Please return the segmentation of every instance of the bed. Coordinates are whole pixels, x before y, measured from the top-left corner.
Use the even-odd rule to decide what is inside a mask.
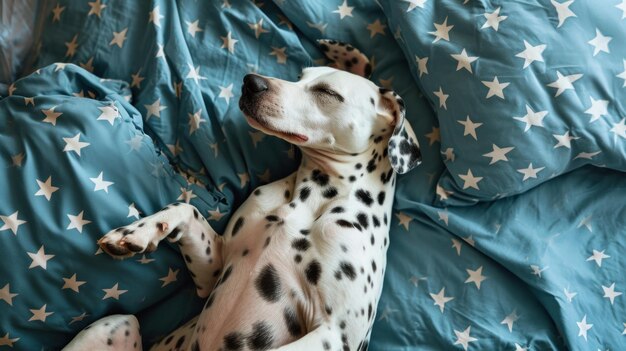
[[[354,44],[374,62],[372,81],[401,95],[422,148],[423,165],[398,179],[384,288],[370,342],[370,350],[626,350],[626,174],[626,4],[623,0],[587,1],[359,0],[300,2],[289,0],[157,1],[40,1],[20,14],[32,15],[32,31],[12,31],[13,42],[33,41],[31,51],[2,66],[0,114],[0,350],[58,350],[93,320],[115,313],[133,313],[140,319],[145,346],[153,343],[198,313],[202,306],[176,247],[164,245],[155,253],[118,262],[99,251],[95,241],[109,230],[154,212],[171,202],[182,201],[195,205],[219,233],[234,210],[255,187],[287,175],[298,166],[300,151],[280,140],[250,129],[236,105],[243,76],[250,72],[296,80],[302,68],[326,63],[314,41],[326,37]],[[18,48],[3,38],[3,47]]]

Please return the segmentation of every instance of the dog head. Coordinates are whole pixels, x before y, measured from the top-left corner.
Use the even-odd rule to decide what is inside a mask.
[[[399,173],[404,173],[419,164],[421,157],[417,140],[410,126],[405,120],[405,109],[403,100],[394,92],[379,87],[364,77],[372,68],[364,55],[348,45],[327,40],[325,54],[340,58],[341,65],[335,60],[335,65],[342,68],[349,68],[353,73],[330,67],[312,67],[304,69],[299,80],[294,82],[249,73],[244,78],[239,106],[251,126],[270,135],[274,135],[303,148],[317,149],[336,154],[358,154],[367,151],[373,143],[388,141],[388,152],[392,167]]]

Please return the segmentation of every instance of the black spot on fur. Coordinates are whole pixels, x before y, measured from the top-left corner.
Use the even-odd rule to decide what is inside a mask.
[[[232,232],[232,237],[234,237],[239,231],[242,227],[244,223],[244,217],[239,217],[236,221],[233,227]]]
[[[330,343],[328,341],[324,340],[322,343],[323,349],[326,350],[326,351],[331,349]]]
[[[272,264],[267,264],[262,270],[259,275],[255,280],[255,286],[260,294],[266,301],[271,302],[276,302],[279,300],[281,292],[281,285],[279,276],[277,271]]]
[[[109,346],[113,344],[113,340],[110,338],[108,338],[107,341],[107,345],[109,345]]]
[[[332,209],[331,208],[331,213],[343,213],[345,211],[343,207],[339,206],[337,206]]]
[[[322,51],[326,52],[329,51],[329,47],[328,46],[324,44],[320,44],[320,49],[321,47]]]
[[[376,272],[377,270],[377,266],[374,260],[372,260],[371,265],[372,263],[372,268],[373,272]]]
[[[256,189],[254,192],[254,195],[259,196],[261,193],[260,189]]]
[[[387,215],[385,212],[383,219],[385,225],[389,224],[388,223]]]
[[[374,246],[375,242],[375,238],[373,234],[371,234],[370,241],[372,246]]]
[[[373,200],[369,191],[362,189],[358,189],[355,194],[357,199],[361,202],[370,207],[373,201]]]
[[[304,235],[306,235],[310,234],[310,230],[306,229],[302,229],[301,231],[300,229],[300,233]]]
[[[253,324],[252,332],[247,336],[246,340],[248,347],[252,350],[257,351],[266,350],[270,348],[273,344],[274,338],[272,334],[271,327],[265,322],[257,322]]]
[[[185,261],[190,264],[192,263],[192,258],[187,254],[185,254],[184,257]]]
[[[373,215],[372,216],[372,220],[374,227],[378,227],[380,226],[380,222],[377,216]]]
[[[244,257],[248,255],[249,251],[250,250],[246,249],[242,252],[242,257]]]
[[[300,199],[302,202],[306,201],[310,194],[311,190],[309,187],[305,187],[301,189],[300,194]]]
[[[264,244],[263,248],[265,248],[270,244],[271,238],[272,237],[267,237]]]
[[[376,163],[376,156],[369,161],[366,170],[367,168],[368,173],[371,173],[376,170],[377,166]]]
[[[317,169],[316,169],[312,171],[311,178],[315,183],[321,186],[325,186],[328,184],[329,180],[329,176],[325,173]]]
[[[168,336],[165,340],[164,345],[168,345],[173,339],[173,337],[175,336],[172,335]]]
[[[373,311],[373,308],[371,303],[369,303],[368,308],[368,320],[371,320]]]
[[[296,337],[300,336],[302,333],[302,329],[299,322],[296,314],[293,309],[287,308],[283,310],[283,315],[287,329],[291,336]]]
[[[329,305],[325,305],[325,310],[328,315],[331,315],[332,313],[332,309]]]
[[[340,263],[340,268],[343,273],[351,280],[353,281],[356,277],[356,272],[353,265],[350,263],[344,261]]]
[[[357,215],[357,219],[360,225],[365,229],[367,229],[369,225],[368,217],[365,213],[361,212]]]
[[[285,190],[284,195],[285,198],[288,199],[290,198],[290,194],[291,195],[289,190]]]
[[[358,170],[362,168],[362,164],[361,163],[357,163],[355,166],[356,169]]]
[[[336,196],[337,196],[338,192],[336,188],[334,187],[328,187],[322,194],[324,198],[330,199]]]
[[[267,221],[271,222],[275,222],[279,220],[278,216],[274,215],[269,215],[265,217]]]
[[[293,241],[292,242],[292,248],[293,248],[299,251],[304,251],[308,250],[311,245],[311,243],[306,238],[302,238],[300,239],[296,239]]]
[[[321,276],[321,274],[322,270],[321,265],[317,260],[313,260],[308,264],[306,269],[305,270],[305,274],[308,282],[316,286]]]
[[[243,349],[244,345],[243,339],[243,335],[241,333],[237,332],[232,332],[224,336],[224,346],[225,350],[230,351],[239,351]]]
[[[176,349],[180,349],[182,346],[185,340],[185,336],[181,336],[178,340],[175,346]]]
[[[379,136],[374,139],[374,143],[379,143],[383,140],[383,136]]]
[[[302,260],[302,256],[300,254],[296,254],[294,257],[294,261],[297,263],[300,263]]]
[[[192,346],[191,351],[200,351],[199,345],[198,341],[195,341]],[[134,344],[136,345],[136,343]],[[136,348],[136,346],[134,347]]]
[[[356,181],[356,177],[354,175],[350,175],[349,177],[349,181],[352,182]]]
[[[223,275],[221,279],[220,280],[220,284],[224,283],[228,279],[232,272],[233,266],[232,268],[232,265],[225,270]]]
[[[366,63],[364,71],[365,77],[369,77],[371,75],[372,71],[372,67],[370,63]]]
[[[177,237],[181,230],[179,227],[175,227],[172,231],[168,236],[168,238],[173,239],[175,239]]]
[[[377,197],[379,205],[383,205],[385,198],[385,193],[386,192],[383,191],[379,192],[379,193]]]
[[[353,223],[350,222],[343,219],[340,219],[336,221],[336,224],[342,227],[347,228],[354,228]]]

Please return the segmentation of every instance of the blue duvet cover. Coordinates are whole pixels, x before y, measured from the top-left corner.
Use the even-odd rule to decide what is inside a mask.
[[[141,321],[144,344],[149,345],[199,312],[202,306],[176,247],[164,244],[157,252],[125,261],[115,261],[99,251],[95,241],[110,229],[152,213],[174,200],[193,203],[220,232],[234,210],[255,187],[291,173],[299,163],[299,151],[282,141],[249,128],[237,106],[242,77],[249,72],[295,80],[303,67],[326,63],[314,43],[319,37],[336,39],[357,45],[374,63],[372,81],[399,93],[407,104],[408,116],[422,146],[423,165],[398,179],[385,284],[370,344],[371,350],[626,350],[626,257],[626,150],[626,45],[626,4],[623,0],[588,1],[366,0],[298,2],[291,0],[158,1],[66,0],[41,2],[33,54],[38,58],[31,74],[12,83],[0,95],[0,263],[0,350],[58,350],[91,321],[112,313],[135,313]]]

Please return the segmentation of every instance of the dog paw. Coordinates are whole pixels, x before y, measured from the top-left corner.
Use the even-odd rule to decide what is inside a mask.
[[[104,235],[98,242],[98,244],[103,251],[115,258],[122,259],[131,257],[138,253],[152,252],[156,249],[158,242],[154,243],[151,239],[154,235],[141,228],[136,225],[131,225],[115,229]]]

